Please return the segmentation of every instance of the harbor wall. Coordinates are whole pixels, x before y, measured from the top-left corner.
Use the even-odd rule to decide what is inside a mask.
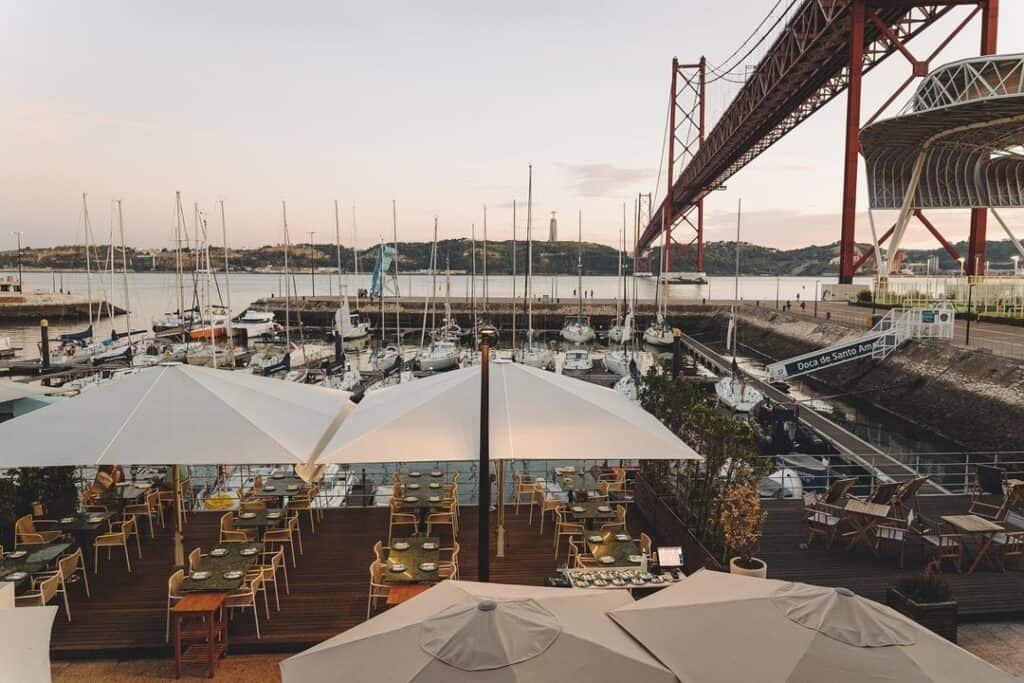
[[[941,341],[910,341],[885,359],[865,359],[800,377],[801,381],[830,393],[868,401],[879,408],[929,430],[969,451],[1024,451],[1024,363],[987,352]],[[744,307],[738,315],[741,352],[767,363],[804,353],[859,336],[864,332],[835,322],[794,316],[771,308]],[[722,349],[728,324],[728,308],[709,307],[672,318],[674,324],[704,343]]]

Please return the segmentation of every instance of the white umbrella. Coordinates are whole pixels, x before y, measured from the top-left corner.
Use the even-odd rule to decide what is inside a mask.
[[[283,683],[313,683],[343,680],[354,683],[401,683],[415,681],[530,683],[588,681],[634,681],[675,683],[677,678],[607,618],[606,611],[633,602],[627,591],[599,591],[476,583],[445,580],[417,597],[281,663]]]
[[[60,390],[20,382],[16,382],[8,379],[0,379],[0,403],[21,399],[40,396],[58,392]]]
[[[179,364],[163,364],[100,385],[83,396],[71,398],[0,424],[0,467],[120,464],[285,464],[306,462],[332,433],[353,405],[348,399],[350,393],[253,375]]]
[[[51,681],[50,650],[51,630],[58,606],[41,606],[37,607],[0,608],[0,660],[4,661],[0,674],[0,683],[30,682],[42,683]]]
[[[1012,677],[889,608],[856,595],[849,590],[739,576],[702,569],[684,581],[634,603],[613,610],[608,614],[684,682],[721,683],[740,681],[856,683],[867,681],[898,681],[962,683],[966,681],[1013,681]]]
[[[618,458],[699,460],[703,458],[648,412],[612,389],[518,364],[493,359],[490,366],[490,458],[495,460],[516,459],[591,459]],[[367,394],[330,441],[317,463],[399,462],[473,460],[479,458],[481,367],[473,366]]]

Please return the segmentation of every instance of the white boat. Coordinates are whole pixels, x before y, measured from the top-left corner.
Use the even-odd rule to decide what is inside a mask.
[[[232,323],[235,329],[245,329],[248,339],[255,339],[263,337],[271,337],[282,327],[275,322],[274,313],[269,311],[258,311],[251,309],[247,309],[242,315]]]
[[[614,349],[606,353],[602,360],[603,365],[608,372],[622,377],[630,374],[629,365],[635,354],[623,349]]]
[[[673,345],[674,341],[673,329],[660,312],[644,332],[643,338],[645,343],[655,346],[665,347]]]
[[[459,351],[454,342],[440,340],[432,342],[416,354],[416,361],[420,369],[426,371],[441,371],[456,367],[459,363]]]
[[[188,364],[207,367],[230,368],[234,360],[237,366],[240,353],[228,347],[191,343],[186,354]],[[143,357],[136,356],[136,363]]]
[[[516,350],[514,354],[515,361],[526,365],[540,369],[547,369],[551,367],[554,361],[554,354],[550,349],[544,346],[533,343],[525,345],[521,348]]]
[[[607,334],[608,344],[622,344],[625,331],[625,327],[623,326],[621,318],[617,317],[613,323],[609,328]]]
[[[577,344],[587,343],[593,340],[595,336],[594,330],[589,323],[589,318],[574,317],[567,320],[561,332],[562,338],[572,343]]]
[[[369,335],[370,325],[369,321],[360,321],[358,315],[350,312],[348,297],[345,295],[341,305],[335,314],[335,329],[341,332],[343,340],[348,341],[363,338]]]
[[[707,284],[707,277],[705,272],[694,272],[688,271],[686,272],[665,272],[660,275],[660,283],[665,284],[703,285]]]
[[[6,358],[13,357],[18,349],[13,346],[10,336],[0,336],[0,358]]]
[[[376,349],[371,353],[370,360],[370,364],[376,371],[387,371],[394,367],[400,360],[400,353],[398,348],[392,345]]]
[[[631,401],[638,401],[639,399],[636,383],[632,377],[627,374],[617,381],[614,387],[615,390]]]
[[[775,471],[770,475],[759,480],[757,486],[759,496],[763,498],[799,500],[803,498],[803,483],[797,471],[787,468],[783,468]]]
[[[594,367],[589,349],[583,348],[575,348],[565,351],[562,363],[562,370],[572,372],[583,372],[588,371]]]
[[[354,391],[362,381],[362,376],[359,370],[350,363],[346,363],[344,372],[332,374],[327,376],[322,380],[321,385],[325,387],[346,391]]]
[[[749,412],[764,399],[764,395],[758,390],[749,384],[741,377],[730,376],[719,380],[715,386],[716,395],[720,402],[736,412]]]

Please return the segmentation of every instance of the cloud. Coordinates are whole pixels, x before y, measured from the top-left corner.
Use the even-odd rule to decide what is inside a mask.
[[[565,171],[568,183],[563,187],[575,191],[578,196],[591,197],[619,197],[632,191],[639,183],[651,184],[656,171],[652,169],[624,168],[605,163],[597,164],[557,164]]]

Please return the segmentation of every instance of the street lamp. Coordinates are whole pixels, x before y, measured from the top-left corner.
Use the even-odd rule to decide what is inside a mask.
[[[491,325],[484,325],[479,328],[478,333],[481,345],[481,379],[479,457],[478,532],[478,582],[489,582],[489,520],[490,498],[489,437],[489,366],[490,344],[497,336],[497,329]]]
[[[820,297],[819,294],[819,289],[820,281],[816,280],[815,283],[815,289],[814,312],[814,317],[817,318],[818,314],[818,301]]]
[[[22,275],[22,250],[21,243],[22,231],[13,231],[11,234],[17,237],[17,256],[18,278],[18,291],[23,292]]]

